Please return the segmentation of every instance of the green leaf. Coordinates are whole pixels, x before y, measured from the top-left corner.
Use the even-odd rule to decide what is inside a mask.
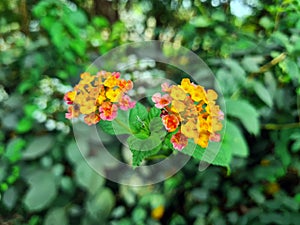
[[[24,140],[20,138],[17,138],[10,140],[6,148],[4,155],[9,161],[13,163],[17,161],[21,158],[21,150],[25,145],[26,144],[25,140]]]
[[[161,144],[161,138],[159,135],[155,134],[154,134],[150,136],[145,138],[146,139],[141,139],[133,135],[128,138],[127,141],[130,149],[133,149],[141,151],[147,151],[151,150],[155,148],[159,145]]]
[[[39,211],[46,208],[53,200],[56,196],[57,192],[57,189],[54,176],[51,172],[38,170],[36,171],[35,171],[28,177],[27,182],[29,183],[30,187],[26,194],[25,195],[24,202],[29,212],[38,211]]]
[[[108,121],[102,120],[99,122],[99,125],[104,132],[112,135],[131,134],[132,134],[128,124],[128,112],[123,111],[119,110],[118,113],[117,117],[112,121]]]
[[[253,81],[253,86],[254,90],[260,99],[266,104],[270,107],[274,106],[273,105],[273,101],[271,96],[269,92],[266,88],[266,87],[262,85],[263,84],[257,81]]]
[[[198,17],[194,17],[190,22],[193,26],[198,27],[207,27],[211,25],[212,24],[212,20],[210,18],[203,16],[196,16]]]
[[[137,224],[141,223],[145,220],[147,216],[147,211],[143,208],[141,207],[137,207],[133,210],[132,215],[133,222],[135,222]]]
[[[71,141],[68,145],[66,149],[66,154],[68,161],[74,165],[79,164],[83,159],[83,157],[79,150],[77,145],[75,141]]]
[[[263,17],[259,20],[259,25],[260,25],[266,29],[267,30],[268,30],[274,27],[274,23],[273,20],[272,20],[268,17],[265,16]]]
[[[157,118],[155,117],[160,117],[161,111],[161,110],[155,107],[151,107],[153,108],[150,108],[148,115],[147,121],[150,123],[152,119]]]
[[[209,154],[208,157],[203,158],[203,160],[214,165],[225,167],[227,168],[229,174],[230,171],[229,168],[230,163],[232,159],[232,149],[222,143],[222,147],[218,148],[217,143],[209,143],[217,146],[214,148],[215,147],[211,148],[219,151],[217,153],[212,150],[212,155],[215,158],[211,159]]]
[[[130,110],[129,115],[129,122],[130,128],[133,132],[134,133],[138,133],[141,129],[145,128],[145,123],[143,122],[147,119],[148,113],[148,112],[145,106],[144,107],[141,103],[137,103],[134,108]]]
[[[188,145],[179,152],[181,152],[188,155],[193,157],[198,160],[202,160],[202,159],[205,149],[201,148],[198,144],[197,146],[192,139],[189,139],[188,141]],[[174,150],[177,151],[179,150]]]
[[[133,166],[139,166],[142,161],[146,158],[156,154],[159,152],[162,146],[161,144],[155,147],[155,148],[151,150],[145,151],[130,149],[132,153]]]
[[[223,60],[224,64],[230,69],[230,73],[229,76],[233,76],[236,81],[241,85],[246,81],[246,74],[244,70],[237,61],[230,59],[225,59],[227,60]]]
[[[223,92],[225,96],[229,96],[233,94],[239,87],[239,85],[235,78],[232,76],[228,69],[219,69],[216,74],[218,81],[220,84],[221,89],[222,87],[222,92]]]
[[[78,11],[73,12],[68,15],[68,19],[74,24],[77,26],[84,26],[86,25],[88,21],[86,16],[82,11],[76,10]]]
[[[259,187],[252,187],[248,192],[249,195],[256,203],[261,204],[265,202],[265,197],[258,188]]]
[[[51,149],[54,143],[54,137],[50,135],[43,135],[45,136],[38,137],[33,140],[28,146],[23,153],[22,156],[23,159],[34,159],[40,156],[41,156]]]
[[[238,127],[233,123],[229,121],[227,121],[226,125],[226,129],[223,142],[222,143],[222,151],[225,151],[232,152],[232,154],[240,157],[247,157],[249,153],[249,151],[247,143],[242,133]]]
[[[263,62],[264,61],[264,57],[260,56],[247,56],[243,58],[242,63],[243,67],[249,72],[258,72],[259,70],[259,64]]]
[[[140,132],[129,137],[127,140],[129,147],[133,155],[133,166],[137,166],[141,163],[144,158],[151,156],[155,154],[161,149],[162,145],[162,141],[164,138],[166,134],[162,121],[160,117],[154,117],[150,122],[148,129],[150,130],[150,136],[143,132]]]
[[[300,81],[300,76],[299,67],[296,62],[290,59],[286,59],[286,66],[287,72],[290,78],[297,81]]]
[[[2,201],[6,208],[10,210],[14,207],[16,203],[18,198],[18,194],[15,188],[16,187],[11,187],[7,190],[6,190],[3,196]]]
[[[94,17],[92,20],[92,24],[95,26],[97,26],[101,28],[102,27],[108,27],[109,25],[109,24],[108,20],[104,17],[103,17],[97,16],[99,17]]]
[[[259,123],[258,114],[256,110],[250,103],[245,100],[238,100],[228,99],[226,102],[226,111],[228,115],[238,118],[244,126],[248,131],[250,133],[257,135],[259,132]]]
[[[90,215],[95,219],[99,221],[100,220],[101,221],[108,217],[112,209],[114,208],[115,204],[115,199],[114,195],[110,189],[106,188],[102,188],[90,198],[87,202],[87,209]],[[99,223],[101,224],[105,224],[103,220],[103,223]]]
[[[19,133],[24,133],[28,131],[32,128],[32,122],[33,122],[31,118],[27,117],[25,117],[21,119],[18,123],[16,130]]]
[[[292,161],[292,157],[290,153],[288,148],[289,138],[291,134],[291,131],[289,130],[283,130],[278,133],[280,134],[275,135],[273,139],[274,139],[275,143],[275,155],[279,157],[285,169],[287,169],[290,164]]]
[[[45,218],[44,225],[56,225],[58,224],[63,225],[67,225],[69,224],[67,215],[64,208],[52,208],[54,209],[50,209],[50,210],[47,214]]]
[[[96,193],[99,188],[103,186],[104,182],[104,178],[95,171],[89,166],[85,160],[82,160],[81,163],[79,163],[75,170],[76,180],[79,185],[80,186],[86,189],[92,194]]]

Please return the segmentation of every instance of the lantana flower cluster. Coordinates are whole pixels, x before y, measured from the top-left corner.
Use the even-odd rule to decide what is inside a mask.
[[[155,107],[162,110],[161,116],[165,129],[169,132],[177,132],[171,137],[170,141],[175,149],[180,150],[187,146],[189,138],[193,139],[194,143],[205,149],[208,145],[209,141],[220,142],[220,136],[217,132],[222,129],[222,125],[221,120],[224,120],[224,115],[219,106],[216,104],[217,94],[213,89],[205,90],[202,86],[192,83],[188,78],[184,78],[180,85],[173,85],[171,86],[167,83],[162,84],[162,90],[165,94],[157,93],[152,96],[152,100],[155,104]]]
[[[126,93],[133,88],[133,84],[131,80],[120,79],[120,73],[114,72],[99,71],[96,75],[92,75],[86,72],[81,74],[81,81],[75,86],[73,90],[66,93],[64,97],[65,102],[69,105],[68,109],[68,113],[66,113],[66,118],[70,119],[79,117],[82,113],[84,116],[84,120],[86,124],[90,125],[98,123],[101,120],[113,121],[117,116],[118,108],[125,111],[134,107],[135,103]]]

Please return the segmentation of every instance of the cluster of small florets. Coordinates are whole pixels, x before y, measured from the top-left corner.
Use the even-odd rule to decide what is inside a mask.
[[[80,82],[75,86],[73,90],[66,93],[64,97],[65,102],[69,105],[68,109],[68,113],[66,113],[66,118],[70,119],[79,117],[80,114],[84,115],[84,120],[86,124],[90,125],[98,123],[101,120],[113,121],[117,116],[118,108],[125,111],[135,106],[135,103],[126,93],[133,88],[133,84],[131,80],[120,79],[120,73],[116,72],[111,73],[104,71],[99,71],[96,75],[92,75],[86,72],[82,74]]]
[[[175,132],[171,138],[171,142],[174,148],[180,150],[187,146],[189,138],[193,139],[195,144],[197,144],[203,148],[208,146],[209,141],[213,141],[217,142],[220,141],[220,136],[217,132],[222,129],[222,125],[221,121],[224,117],[224,115],[215,101],[218,96],[216,92],[210,89],[206,91],[202,86],[192,83],[188,78],[184,78],[181,83],[181,85],[170,85],[166,83],[162,84],[162,91],[166,94],[157,93],[152,96],[152,100],[157,108],[162,109],[161,117],[166,130],[169,132]]]

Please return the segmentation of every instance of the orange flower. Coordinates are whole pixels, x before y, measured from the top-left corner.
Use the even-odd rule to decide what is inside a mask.
[[[89,125],[92,125],[98,123],[100,121],[100,117],[99,114],[93,113],[86,115],[84,118],[85,123]]]
[[[131,80],[119,80],[118,83],[118,85],[122,91],[128,91],[132,89],[133,88],[133,84]]]
[[[171,115],[163,115],[162,118],[163,123],[165,127],[168,132],[172,132],[176,130],[179,124],[179,120],[177,116],[173,114],[169,114]]]

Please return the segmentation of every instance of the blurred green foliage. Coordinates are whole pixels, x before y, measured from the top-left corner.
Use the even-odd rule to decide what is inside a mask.
[[[244,1],[252,13],[242,19],[233,14],[233,1],[150,0],[118,1],[108,3],[116,12],[117,18],[94,11],[95,1],[68,1],[58,0],[28,1],[4,0],[0,4],[0,158],[0,224],[121,224],[196,224],[298,224],[300,219],[300,161],[299,157],[300,143],[299,111],[300,79],[299,67],[300,39],[300,2],[296,0],[266,1]],[[210,167],[203,172],[198,171],[198,162],[192,160],[174,176],[159,184],[138,188],[115,184],[97,175],[87,164],[78,149],[70,129],[70,123],[64,118],[65,106],[62,102],[63,95],[78,79],[78,75],[98,56],[121,44],[141,40],[155,40],[170,41],[177,45],[182,45],[192,50],[210,66],[222,88],[226,103],[227,126],[220,154],[229,152],[226,159],[232,164],[230,177],[222,167]],[[122,155],[120,146],[109,136],[102,136],[114,155]],[[90,146],[92,141],[87,138],[83,144]]]

